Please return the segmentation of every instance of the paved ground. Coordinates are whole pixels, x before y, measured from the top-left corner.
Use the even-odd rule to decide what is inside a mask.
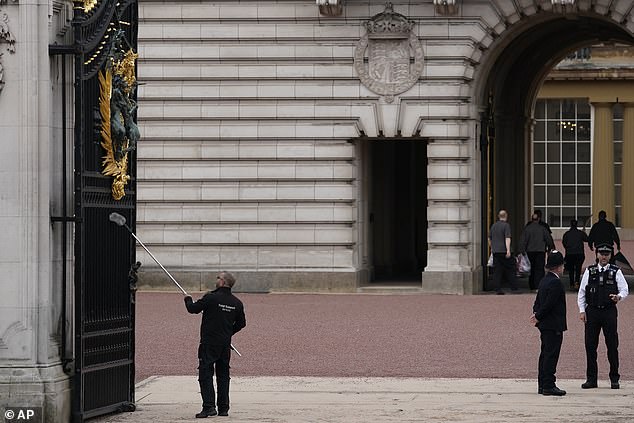
[[[451,422],[484,423],[511,422],[522,423],[571,422],[614,422],[631,423],[634,419],[634,410],[631,399],[634,392],[634,383],[629,383],[618,391],[602,388],[582,392],[579,380],[564,380],[559,384],[570,392],[564,397],[546,397],[536,394],[534,380],[378,378],[263,377],[238,376],[232,379],[232,407],[229,417],[215,417],[210,421],[223,422],[353,423],[388,422],[409,422],[442,423]],[[168,423],[196,420],[193,415],[200,410],[197,382],[190,376],[173,376],[148,379],[137,387],[137,411],[96,419],[102,423]]]
[[[634,409],[631,398],[634,394],[634,336],[629,326],[634,317],[634,296],[620,304],[622,390],[608,389],[605,346],[599,347],[600,388],[593,390],[581,390],[585,366],[582,323],[577,319],[575,294],[568,295],[569,330],[565,335],[558,373],[558,385],[569,393],[561,398],[537,396],[535,379],[539,342],[538,330],[527,323],[535,293],[518,295],[441,296],[437,295],[391,295],[241,294],[247,313],[247,327],[233,339],[243,356],[232,358],[232,408],[229,418],[215,417],[221,421],[244,422],[322,422],[360,423],[379,422],[634,422]],[[140,292],[138,296],[137,327],[137,411],[98,418],[96,422],[162,423],[191,420],[200,409],[195,354],[200,317],[186,313],[181,295],[174,293]]]
[[[244,356],[232,358],[232,373],[236,376],[399,377],[444,378],[535,378],[539,348],[539,331],[528,322],[535,294],[526,293],[519,295],[487,295],[465,296],[432,295],[302,294],[241,294],[247,313],[247,327],[234,337],[234,344]],[[196,355],[200,316],[187,314],[180,293],[141,292],[137,300],[137,382],[154,375],[196,375],[197,360]],[[578,319],[575,293],[567,296],[569,330],[565,333],[558,376],[569,379],[582,379],[585,375],[585,359],[582,324]],[[621,371],[623,379],[634,380],[634,336],[630,327],[634,319],[634,295],[619,304],[621,344]],[[605,348],[602,343],[599,349],[600,378],[607,378],[607,362]]]

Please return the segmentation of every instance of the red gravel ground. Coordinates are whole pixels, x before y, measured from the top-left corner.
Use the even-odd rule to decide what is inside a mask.
[[[233,343],[244,357],[232,356],[232,374],[238,376],[328,376],[487,378],[535,378],[539,351],[539,331],[528,323],[535,294],[458,296],[436,295],[301,294],[236,294],[246,305],[247,327],[234,337]],[[136,337],[136,380],[140,381],[152,375],[196,375],[200,315],[188,315],[180,293],[139,292],[137,296]],[[557,377],[565,379],[585,377],[585,356],[583,340],[583,324],[579,321],[575,293],[567,296],[569,330],[565,333]],[[634,336],[630,326],[634,319],[634,295],[619,305],[621,375],[623,380],[634,380]],[[607,380],[608,368],[605,347],[602,340],[599,349],[599,379]],[[201,293],[192,295],[196,301]]]

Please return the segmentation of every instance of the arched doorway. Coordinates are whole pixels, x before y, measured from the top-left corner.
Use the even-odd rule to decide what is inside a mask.
[[[530,171],[531,159],[530,144],[535,102],[542,83],[552,68],[567,54],[581,47],[600,42],[617,42],[633,44],[634,38],[623,26],[603,16],[588,12],[561,14],[539,14],[523,19],[508,29],[505,34],[492,44],[479,72],[481,82],[476,95],[482,106],[480,143],[481,147],[482,243],[482,264],[485,269],[488,255],[488,229],[496,218],[497,210],[504,208],[509,212],[513,235],[513,248],[515,249],[531,206],[531,184]]]

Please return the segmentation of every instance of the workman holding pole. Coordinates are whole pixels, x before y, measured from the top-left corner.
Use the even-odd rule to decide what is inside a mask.
[[[199,301],[193,302],[192,297],[188,295],[183,298],[188,312],[194,314],[203,312],[200,333],[200,344],[198,349],[199,371],[199,384],[203,404],[201,413],[196,414],[196,418],[204,418],[217,415],[227,417],[230,406],[229,397],[231,342],[232,336],[246,326],[246,321],[243,303],[231,293],[231,289],[235,283],[235,278],[231,273],[223,271],[216,276],[216,290],[206,293]],[[217,401],[215,395],[213,382],[214,368],[216,377],[217,393]]]

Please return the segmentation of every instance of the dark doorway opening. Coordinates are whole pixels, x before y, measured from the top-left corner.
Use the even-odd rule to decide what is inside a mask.
[[[382,140],[369,143],[369,213],[369,234],[372,246],[371,255],[373,272],[371,277],[372,281],[421,281],[421,273],[426,265],[427,253],[427,205],[426,144],[424,140]]]

